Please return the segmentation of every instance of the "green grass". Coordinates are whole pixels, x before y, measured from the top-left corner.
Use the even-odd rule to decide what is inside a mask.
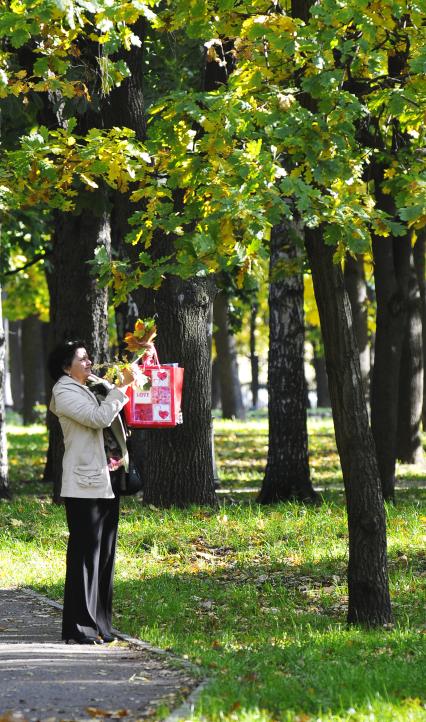
[[[115,624],[121,630],[179,654],[197,663],[212,681],[202,695],[193,716],[197,722],[275,722],[307,722],[314,719],[324,722],[390,722],[426,720],[425,695],[426,644],[425,603],[426,556],[425,551],[425,480],[421,470],[401,466],[397,505],[388,507],[390,574],[395,626],[371,631],[345,626],[346,602],[347,528],[340,473],[330,418],[309,418],[311,461],[314,483],[323,492],[324,504],[314,508],[288,504],[260,507],[253,500],[261,482],[267,443],[266,418],[249,418],[245,423],[216,421],[216,449],[222,486],[230,490],[230,496],[222,494],[219,511],[200,508],[167,511],[144,507],[134,498],[123,502],[114,600]],[[67,535],[63,509],[50,503],[47,488],[40,482],[46,438],[42,427],[11,427],[10,438],[14,500],[0,505],[0,585],[26,585],[61,600]]]

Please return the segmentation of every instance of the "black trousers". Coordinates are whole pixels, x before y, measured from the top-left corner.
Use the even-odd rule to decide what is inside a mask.
[[[119,510],[119,497],[112,499],[94,499],[64,498],[69,535],[66,564],[66,575],[64,597],[62,639],[77,639],[83,635],[95,636],[99,634],[110,634],[112,621],[112,593]]]

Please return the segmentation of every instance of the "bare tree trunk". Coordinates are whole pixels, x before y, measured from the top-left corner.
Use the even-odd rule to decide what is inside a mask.
[[[159,507],[177,506],[182,507],[192,504],[217,505],[212,458],[211,417],[211,346],[209,326],[210,307],[215,293],[213,278],[194,278],[184,281],[175,277],[168,277],[158,291],[146,293],[146,301],[140,305],[150,316],[156,311],[159,331],[157,347],[160,360],[164,362],[178,362],[185,370],[182,411],[184,423],[172,429],[148,429],[144,432],[143,457],[140,461],[145,484],[144,489],[144,502]]]
[[[373,237],[373,250],[375,265],[375,279],[377,303],[377,318],[375,344],[375,359],[372,377],[371,394],[371,423],[375,442],[384,498],[394,500],[395,484],[395,467],[397,448],[398,405],[399,397],[399,384],[402,349],[408,314],[407,298],[411,244],[408,236],[403,238],[393,238]]]
[[[311,484],[308,454],[306,395],[306,383],[304,369],[304,290],[302,272],[275,279],[276,268],[280,262],[294,260],[298,254],[288,222],[274,227],[271,238],[270,277],[269,299],[270,337],[268,368],[268,389],[269,441],[267,465],[263,482],[258,498],[259,503],[271,503],[283,500],[294,499],[305,501],[315,500],[317,496]]]
[[[212,385],[211,389],[212,405],[212,409],[216,409],[219,407],[221,394],[220,393],[220,382],[217,364],[217,359],[215,358],[212,364]]]
[[[355,336],[359,351],[361,375],[367,399],[369,392],[370,360],[370,354],[368,334],[368,319],[367,296],[367,290],[364,267],[364,261],[362,255],[355,258],[351,255],[347,254],[345,262],[344,275],[346,290],[348,294],[351,305]]]
[[[5,402],[5,337],[3,325],[2,304],[2,293],[0,284],[0,498],[10,498],[8,474],[7,444],[6,435]],[[1,127],[2,115],[0,107],[0,139],[1,137]],[[0,237],[1,235],[1,222],[0,224]]]
[[[11,388],[14,412],[22,413],[23,403],[23,381],[22,358],[22,348],[21,344],[22,340],[22,322],[20,321],[9,321],[9,346],[10,368]]]
[[[34,422],[36,418],[34,407],[38,404],[44,403],[46,397],[45,388],[45,362],[42,333],[42,324],[38,316],[33,315],[24,319],[22,323],[22,364],[24,383],[23,424],[30,424]]]
[[[0,498],[10,498],[10,493],[8,477],[8,460],[7,455],[6,432],[5,405],[4,401],[5,385],[5,336],[3,326],[1,294],[1,287],[0,290]]]
[[[426,231],[424,228],[418,231],[418,236],[413,250],[414,260],[419,288],[421,308],[422,330],[423,362],[423,398],[422,421],[423,429],[426,429],[426,381],[425,377],[426,369],[426,270],[425,255]]]
[[[397,430],[397,458],[403,462],[412,464],[419,463],[423,460],[423,449],[420,431],[422,415],[423,399],[423,381],[424,377],[423,360],[422,315],[421,299],[413,255],[411,253],[410,264],[410,274],[408,296],[408,314],[406,330],[402,348],[399,383],[398,425]]]
[[[323,408],[331,406],[329,391],[325,359],[323,355],[318,351],[318,347],[314,342],[313,347],[313,364],[315,372],[317,395],[317,407]]]
[[[359,362],[359,355],[353,331],[350,303],[345,290],[343,275],[340,266],[333,263],[333,248],[324,244],[320,229],[306,229],[306,247],[312,272],[315,294],[321,322],[337,446],[341,463],[347,503],[349,543],[348,587],[349,593],[348,622],[370,625],[391,623],[392,617],[388,583],[386,537],[386,522],[379,473],[372,434],[370,430]]]
[[[223,418],[234,418],[243,419],[245,415],[239,378],[235,338],[229,327],[228,312],[228,301],[225,292],[221,291],[216,296],[213,306],[213,318],[215,327],[214,336],[216,351],[216,362],[220,383],[222,414]]]
[[[258,409],[259,378],[259,357],[256,351],[256,323],[259,307],[258,303],[253,303],[250,312],[250,354],[251,376],[252,409]]]

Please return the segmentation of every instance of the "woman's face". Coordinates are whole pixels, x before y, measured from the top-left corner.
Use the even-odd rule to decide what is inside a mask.
[[[85,384],[91,372],[92,363],[89,358],[85,348],[78,348],[76,351],[70,367],[65,370],[73,379],[83,384]]]

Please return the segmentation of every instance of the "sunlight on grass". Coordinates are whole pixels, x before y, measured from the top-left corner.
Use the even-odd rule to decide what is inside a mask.
[[[426,517],[424,479],[405,466],[400,473],[411,483],[398,491],[398,506],[387,506],[390,580],[396,626],[370,631],[346,626],[347,523],[331,419],[309,418],[311,460],[315,485],[323,486],[324,503],[318,507],[305,507],[292,503],[261,507],[254,502],[232,503],[223,498],[219,510],[195,507],[188,510],[144,508],[138,499],[130,498],[122,503],[115,589],[114,624],[121,630],[190,659],[213,681],[203,694],[192,717],[197,722],[305,722],[317,720],[324,722],[418,722],[426,720],[424,671],[426,658],[425,591],[426,563],[424,530]],[[20,461],[13,465],[14,501],[0,503],[0,581],[2,586],[27,585],[60,601],[62,596],[67,535],[64,510],[46,499],[47,488],[39,482],[47,440],[43,427],[13,428],[9,437],[11,459]],[[222,481],[235,490],[247,486],[247,477],[256,489],[261,483],[267,448],[267,427],[265,418],[238,422],[216,420],[216,450]]]

